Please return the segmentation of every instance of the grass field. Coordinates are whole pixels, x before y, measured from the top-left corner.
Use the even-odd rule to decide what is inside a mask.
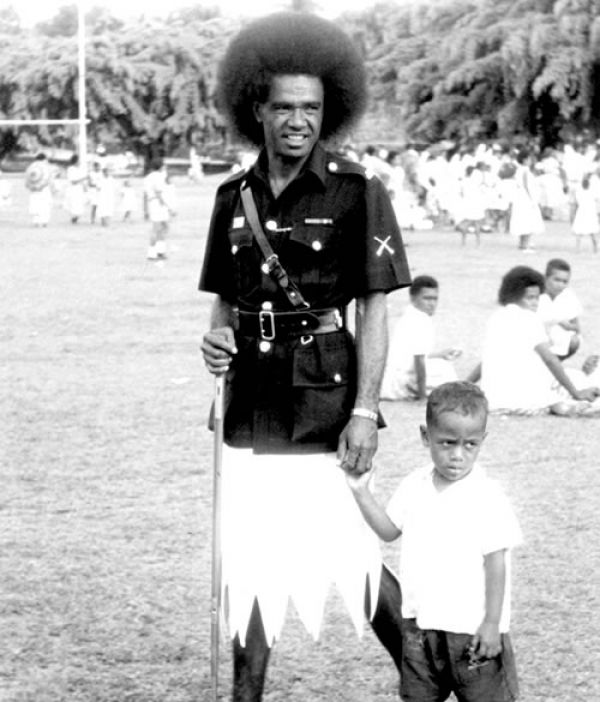
[[[211,437],[204,427],[213,389],[198,350],[207,323],[210,297],[196,291],[214,189],[220,178],[210,178],[201,184],[177,183],[179,214],[172,226],[170,260],[158,265],[145,262],[148,226],[139,215],[131,225],[71,225],[65,212],[56,207],[50,228],[29,228],[21,180],[13,180],[14,205],[0,212],[2,411],[0,499],[0,702],[202,702],[208,699],[209,675],[211,508]],[[482,458],[490,473],[502,481],[515,504],[527,541],[515,552],[512,627],[524,702],[587,702],[600,700],[599,534],[600,530],[599,419],[493,418]],[[458,371],[465,375],[477,358],[484,322],[494,307],[500,275],[520,261],[541,268],[549,256],[564,255],[573,263],[573,284],[585,306],[583,347],[575,361],[600,348],[600,259],[585,250],[577,255],[566,224],[550,224],[534,255],[519,254],[509,236],[487,234],[478,250],[471,242],[462,249],[454,232],[407,233],[409,259],[415,273],[431,273],[441,281],[441,299],[437,320],[439,345],[463,347]],[[306,701],[382,702],[397,699],[397,674],[369,629],[358,642],[339,600],[332,595],[323,637],[315,645],[292,614],[272,655],[265,702]],[[417,434],[423,406],[383,402],[389,428],[380,435],[378,490],[385,499],[400,477],[427,460]],[[223,700],[230,696],[230,652],[224,641],[221,666]],[[405,291],[389,297],[392,320],[406,303]],[[391,563],[396,561],[397,545],[384,549]]]

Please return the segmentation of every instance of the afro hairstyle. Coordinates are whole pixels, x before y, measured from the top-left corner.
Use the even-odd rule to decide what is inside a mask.
[[[332,22],[310,14],[298,12],[279,12],[254,21],[241,30],[232,40],[220,65],[218,78],[217,103],[239,136],[259,147],[264,143],[263,127],[254,116],[255,103],[264,103],[268,98],[272,80],[275,75],[308,75],[320,78],[324,89],[324,106],[321,138],[327,139],[345,130],[358,120],[365,110],[367,100],[365,67],[361,56],[349,37]]]
[[[506,305],[512,303],[518,303],[523,297],[527,288],[535,286],[539,288],[540,292],[543,292],[545,283],[544,278],[541,273],[527,266],[520,265],[511,269],[503,276],[498,294],[498,302],[502,305]]]

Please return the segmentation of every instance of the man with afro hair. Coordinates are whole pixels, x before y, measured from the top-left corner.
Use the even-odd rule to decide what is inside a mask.
[[[364,65],[351,40],[335,24],[307,13],[282,12],[251,22],[231,41],[219,70],[219,104],[237,135],[261,150],[255,164],[229,178],[217,190],[199,288],[217,295],[201,348],[208,371],[226,375],[221,522],[223,597],[234,648],[234,701],[260,701],[271,645],[281,632],[289,599],[315,640],[320,632],[325,601],[332,584],[338,588],[359,636],[366,613],[376,633],[396,662],[400,661],[400,593],[396,579],[383,564],[378,542],[365,526],[346,486],[344,472],[361,473],[370,470],[382,421],[377,406],[387,347],[386,293],[410,285],[410,275],[393,209],[382,182],[359,166],[326,150],[322,141],[343,134],[361,116],[366,104],[366,79]],[[355,335],[347,328],[347,306],[355,303]]]

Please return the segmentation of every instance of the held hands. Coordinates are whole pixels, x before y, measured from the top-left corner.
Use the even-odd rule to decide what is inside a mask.
[[[502,649],[501,639],[498,624],[484,620],[473,637],[470,648],[474,657],[479,659],[486,658],[493,658],[497,656],[501,653]]]
[[[211,330],[205,334],[201,345],[201,349],[206,366],[210,373],[217,375],[225,373],[229,370],[232,357],[237,353],[237,349],[235,345],[234,333],[231,327],[227,326]]]
[[[338,462],[347,475],[357,477],[370,470],[373,457],[378,446],[377,422],[367,418],[358,416],[352,416],[340,436],[338,444],[337,455]]]

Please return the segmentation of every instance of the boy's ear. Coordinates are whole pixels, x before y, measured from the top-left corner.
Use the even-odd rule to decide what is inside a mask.
[[[429,437],[428,430],[426,426],[427,425],[420,425],[420,433],[421,439],[422,441],[425,446],[429,446]]]

